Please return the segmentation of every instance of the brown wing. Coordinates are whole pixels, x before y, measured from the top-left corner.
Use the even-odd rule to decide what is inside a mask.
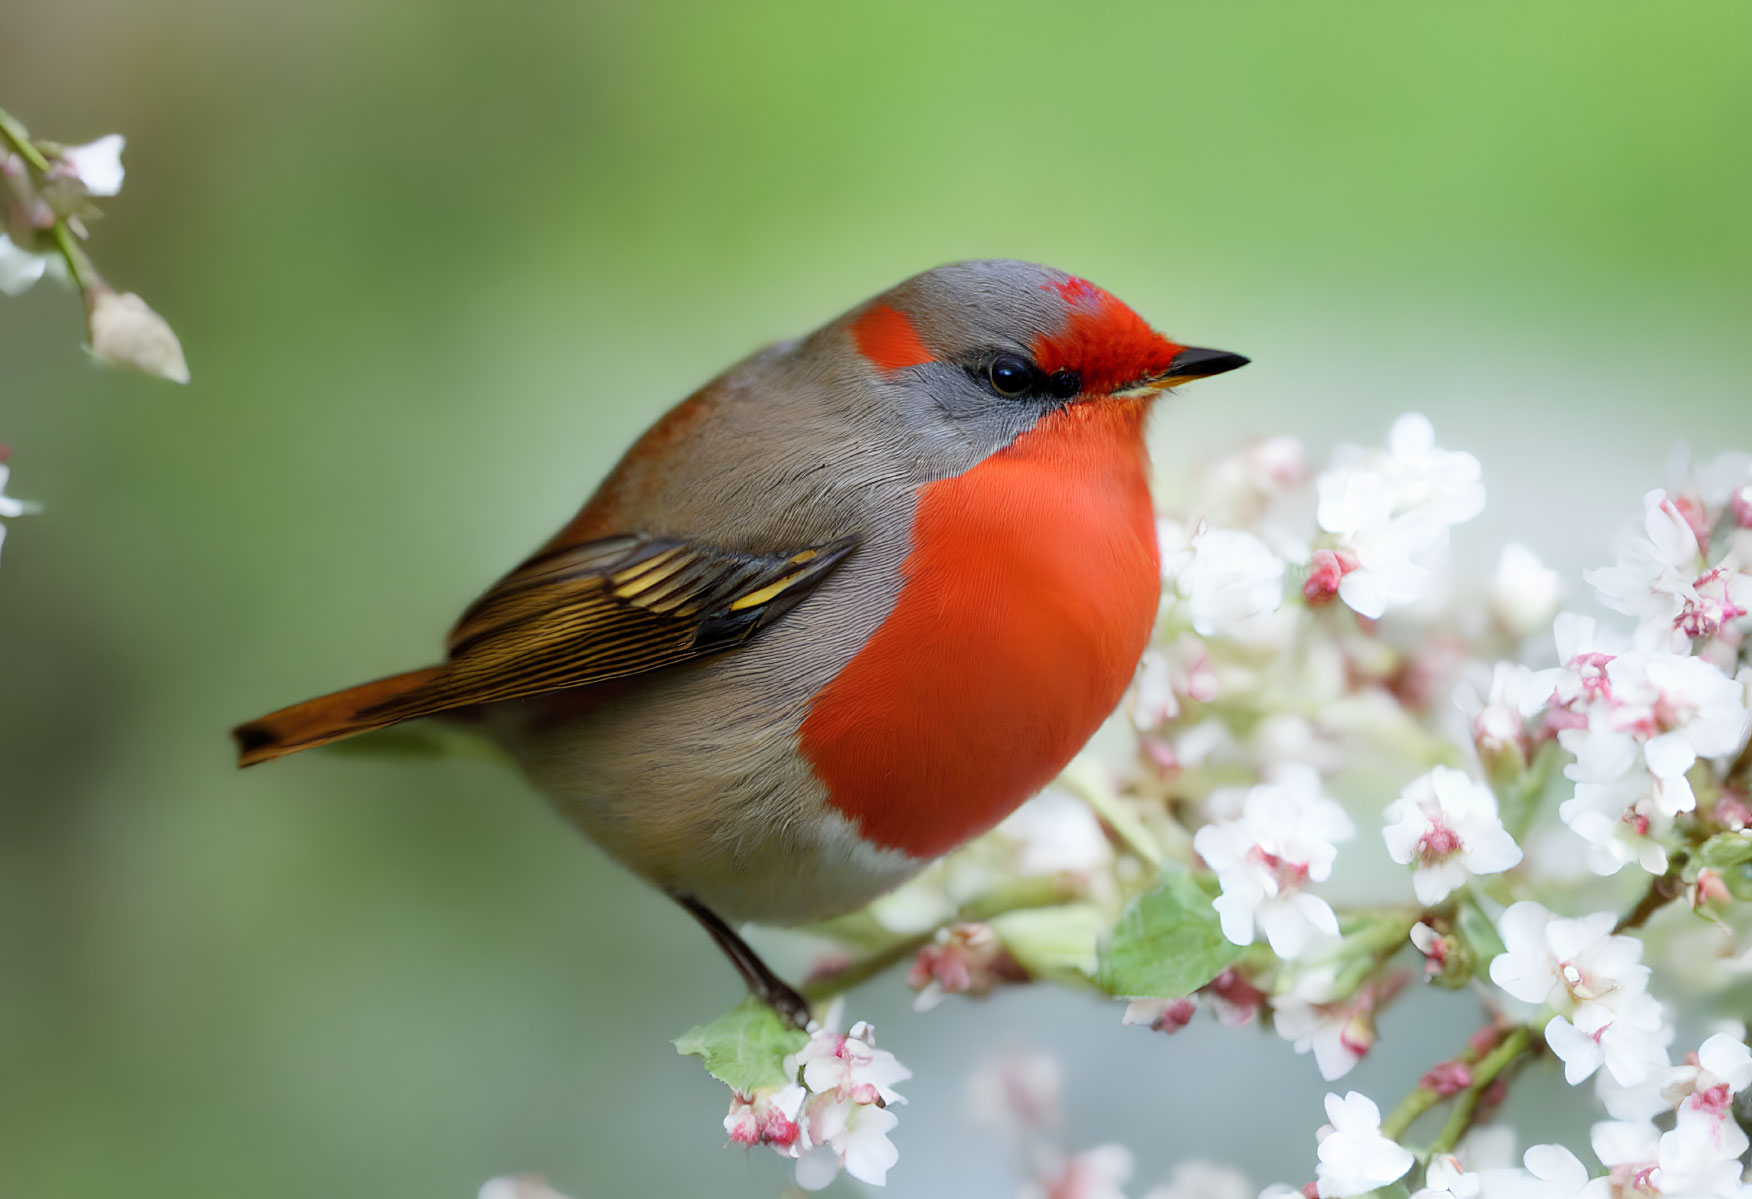
[[[739,646],[805,598],[857,545],[854,536],[784,555],[754,555],[689,541],[617,536],[540,554],[501,581],[466,612],[449,638],[449,661],[429,683],[361,710],[360,716],[398,720],[447,709],[501,701],[625,677]]]

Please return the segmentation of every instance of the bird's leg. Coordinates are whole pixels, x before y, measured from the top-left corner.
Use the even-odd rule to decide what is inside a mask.
[[[797,1027],[806,1030],[811,1022],[810,1004],[803,996],[777,976],[739,935],[717,915],[695,900],[685,897],[677,897],[678,901],[707,931],[745,981],[751,993]]]

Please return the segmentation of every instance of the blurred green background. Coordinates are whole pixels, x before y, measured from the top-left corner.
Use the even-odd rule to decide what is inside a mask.
[[[0,440],[15,447],[12,493],[45,501],[44,515],[14,522],[0,573],[0,1196],[467,1196],[492,1173],[539,1169],[572,1195],[775,1195],[786,1176],[776,1157],[720,1149],[725,1094],[666,1040],[736,999],[735,979],[688,920],[572,836],[512,777],[481,763],[384,763],[314,755],[239,776],[224,729],[283,702],[427,661],[459,607],[566,518],[633,435],[667,405],[759,342],[801,331],[920,268],[970,255],[1037,258],[1096,278],[1177,337],[1252,354],[1256,366],[1188,392],[1157,424],[1164,464],[1256,432],[1293,431],[1316,445],[1375,437],[1408,406],[1484,459],[1492,513],[1460,538],[1480,555],[1510,532],[1569,568],[1596,562],[1679,436],[1704,449],[1748,441],[1752,10],[1743,5],[1121,4],[1066,6],[464,4],[461,0],[15,0],[0,10],[0,100],[42,135],[74,141],[125,131],[129,177],[93,245],[111,279],[146,296],[181,332],[195,378],[187,391],[95,371],[82,357],[77,300],[50,285],[0,307]],[[1068,1057],[1072,1146],[1116,1137],[1138,1149],[1144,1185],[1189,1155],[1242,1163],[1258,1183],[1309,1176],[1321,1082],[1273,1038],[1205,1025],[1170,1042],[1119,1026],[1116,1008],[1033,990],[913,1016],[893,975],[855,1001],[918,1075],[897,1138],[896,1194],[1011,1195],[1016,1183],[1005,1155],[962,1122],[958,1089],[968,1064],[1005,1043],[1047,1043]],[[1349,1081],[1389,1104],[1452,1032],[1395,1012],[1382,1047]]]

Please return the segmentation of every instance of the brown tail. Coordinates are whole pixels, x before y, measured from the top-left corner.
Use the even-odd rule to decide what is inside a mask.
[[[380,679],[287,707],[235,728],[232,734],[239,748],[239,765],[245,767],[391,725],[424,713],[417,708],[391,703],[431,684],[446,672],[446,666],[435,666]]]

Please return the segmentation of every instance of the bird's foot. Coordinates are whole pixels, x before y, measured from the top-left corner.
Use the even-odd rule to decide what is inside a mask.
[[[813,1022],[810,1005],[804,996],[780,978],[728,924],[696,900],[678,896],[677,900],[708,932],[744,980],[750,993],[800,1030],[808,1031]]]

